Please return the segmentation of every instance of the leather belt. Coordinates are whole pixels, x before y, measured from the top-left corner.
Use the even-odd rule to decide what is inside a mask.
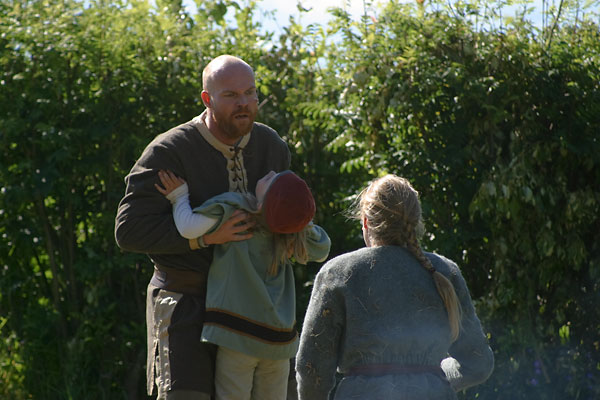
[[[206,274],[192,270],[184,270],[167,267],[159,265],[155,265],[153,275],[151,279],[150,284],[162,289],[174,292],[194,295],[199,296],[205,296],[206,292],[206,284],[207,278]]]
[[[352,367],[347,374],[343,374],[346,376],[358,376],[356,375],[371,376],[395,375],[402,374],[410,374],[431,373],[446,380],[446,376],[440,366],[411,365],[389,364],[369,364]]]

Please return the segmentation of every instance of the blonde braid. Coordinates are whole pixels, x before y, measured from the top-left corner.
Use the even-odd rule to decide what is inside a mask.
[[[423,252],[415,236],[408,242],[407,248],[419,262],[432,276],[437,290],[443,301],[447,313],[451,331],[451,340],[454,342],[459,336],[461,325],[461,306],[453,285],[442,273],[438,272]]]
[[[373,242],[379,245],[395,245],[407,248],[409,251],[432,276],[437,290],[442,299],[447,312],[451,331],[451,338],[454,342],[458,338],[460,330],[461,310],[460,304],[453,285],[446,277],[435,269],[431,262],[424,254],[419,244],[417,236],[422,230],[421,208],[417,192],[406,179],[390,174],[374,181],[359,195],[358,214],[362,220],[363,216],[368,220],[369,235]]]

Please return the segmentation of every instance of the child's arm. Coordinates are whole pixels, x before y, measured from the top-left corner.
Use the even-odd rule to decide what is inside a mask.
[[[307,249],[308,261],[313,261],[322,262],[328,257],[331,245],[331,241],[325,230],[319,226],[311,222],[306,226],[307,241],[306,245]]]
[[[173,216],[178,232],[185,238],[190,239],[194,239],[202,236],[211,229],[218,220],[204,215],[193,212],[189,201],[188,186],[186,182],[169,171],[159,171],[159,177],[164,188],[157,184],[155,186],[159,192],[166,196],[170,200],[173,205]]]

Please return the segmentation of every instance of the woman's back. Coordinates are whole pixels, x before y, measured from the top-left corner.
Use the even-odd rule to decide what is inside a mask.
[[[455,392],[444,375],[454,376],[460,373],[451,361],[446,371],[440,370],[440,364],[454,351],[468,373],[455,381],[456,388],[469,386],[485,379],[493,368],[493,357],[474,311],[466,285],[458,267],[448,259],[432,253],[425,253],[436,269],[451,280],[461,301],[465,328],[456,342],[452,343],[448,317],[440,296],[429,274],[406,249],[396,246],[379,246],[364,248],[332,259],[319,271],[305,320],[297,362],[301,399],[324,399],[334,381],[329,372],[337,370],[345,376],[336,390],[335,399],[403,399],[408,400],[455,399]]]
[[[362,249],[348,254],[331,266],[332,273],[340,273],[348,279],[339,281],[343,292],[346,312],[345,334],[343,344],[345,349],[340,360],[341,372],[347,372],[346,368],[364,364],[397,363],[405,365],[438,365],[450,346],[450,330],[444,305],[427,271],[420,266],[416,259],[404,249],[396,246],[382,246]]]
[[[493,370],[493,355],[475,312],[466,284],[457,265],[441,256],[423,252],[418,240],[423,232],[421,209],[418,193],[405,178],[389,174],[371,182],[359,195],[353,215],[360,221],[366,248],[337,257],[327,263],[317,274],[305,320],[296,364],[300,400],[326,400],[333,386],[336,369],[344,375],[336,391],[335,399],[358,399],[451,400],[456,398],[455,391],[483,382]]]

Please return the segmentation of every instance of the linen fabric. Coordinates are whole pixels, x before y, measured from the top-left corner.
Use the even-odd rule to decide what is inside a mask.
[[[290,364],[289,360],[271,360],[254,357],[220,346],[217,351],[215,387],[215,400],[286,400]]]

